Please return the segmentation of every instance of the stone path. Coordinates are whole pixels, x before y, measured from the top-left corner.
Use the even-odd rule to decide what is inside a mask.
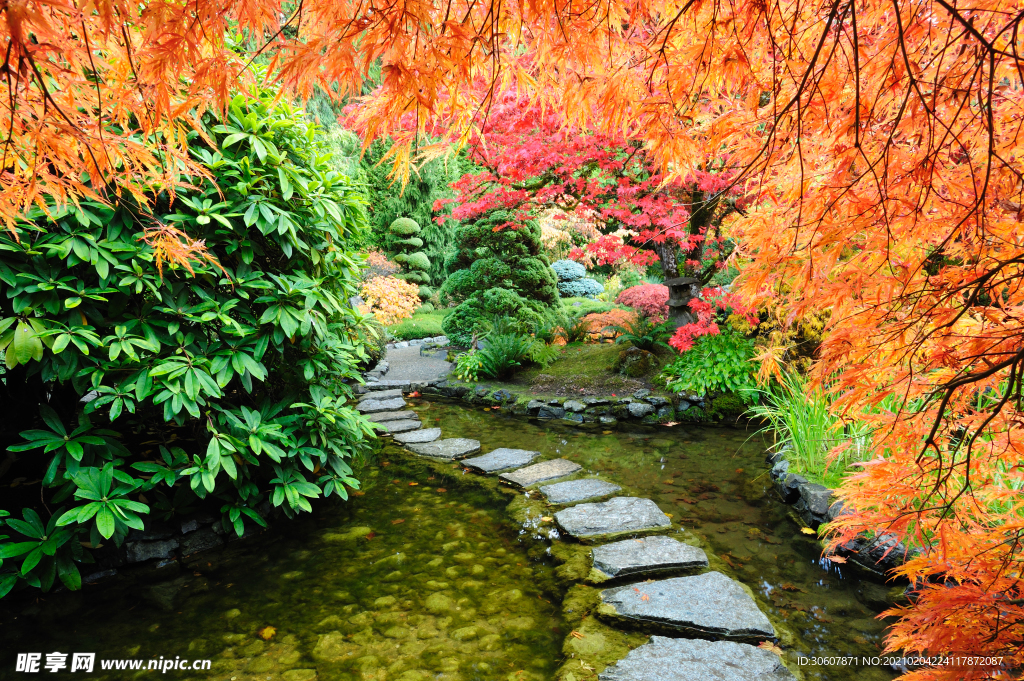
[[[480,441],[456,437],[441,439],[441,428],[424,429],[414,412],[407,410],[402,394],[440,377],[451,366],[446,362],[419,355],[419,347],[389,349],[388,361],[374,370],[374,382],[368,382],[356,407],[383,431],[416,455],[436,460],[460,461],[467,470],[483,475],[498,475],[499,480],[530,495],[536,485],[548,482],[537,490],[552,504],[571,505],[553,514],[562,536],[597,544],[590,550],[594,579],[617,580],[621,585],[601,591],[597,615],[612,626],[660,631],[672,637],[656,635],[600,674],[599,681],[688,681],[705,678],[726,681],[796,681],[775,653],[752,644],[776,640],[776,631],[742,584],[717,571],[653,581],[645,578],[670,573],[703,571],[709,567],[705,551],[660,534],[673,530],[671,519],[650,499],[616,495],[599,503],[576,503],[622,492],[620,485],[591,477],[580,478],[581,465],[562,459],[549,459],[534,463],[543,453],[502,447],[471,459],[464,458],[480,452]]]

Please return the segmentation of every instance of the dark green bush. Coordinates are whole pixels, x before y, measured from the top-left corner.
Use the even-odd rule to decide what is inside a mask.
[[[531,337],[518,333],[488,334],[485,346],[479,353],[483,373],[497,379],[503,379],[509,377],[515,370],[531,357],[531,352],[536,341]]]
[[[650,352],[657,347],[672,348],[665,342],[672,336],[673,330],[665,323],[658,323],[642,313],[638,313],[620,325],[612,325],[607,328],[619,333],[614,342],[619,343],[629,342],[638,349]]]
[[[3,491],[6,507],[30,507],[0,533],[0,596],[20,583],[46,589],[58,578],[72,590],[81,584],[76,563],[90,559],[82,544],[121,543],[131,529],[141,529],[158,508],[164,521],[189,504],[222,513],[225,525],[241,534],[245,523],[264,523],[256,509],[265,499],[289,515],[310,509],[309,498],[347,494],[345,486],[357,486],[347,460],[366,450],[372,432],[366,419],[345,404],[359,363],[369,361],[358,333],[377,334],[346,301],[358,291],[357,257],[346,246],[366,227],[363,200],[349,180],[336,172],[304,114],[269,93],[235,98],[222,122],[206,114],[207,137],[193,136],[191,149],[215,179],[191,178],[196,189],[172,202],[156,188],[150,198],[153,214],[126,195],[112,207],[92,201],[29,211],[18,228],[20,240],[0,234],[0,344],[8,350],[0,390],[0,447],[20,453],[12,473],[41,483]],[[184,265],[185,233],[204,242],[210,259]]]
[[[452,343],[458,346],[469,347],[475,334],[478,338],[487,332],[487,320],[496,315],[505,315],[515,319],[524,326],[533,327],[540,323],[546,310],[536,302],[528,300],[509,290],[497,288],[475,293],[451,311],[442,322],[442,328]]]

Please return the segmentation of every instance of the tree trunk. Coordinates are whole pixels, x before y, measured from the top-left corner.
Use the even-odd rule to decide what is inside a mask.
[[[675,278],[679,276],[678,263],[676,252],[676,244],[667,240],[661,243],[655,242],[653,245],[653,249],[659,258],[663,272],[663,276],[665,280]]]

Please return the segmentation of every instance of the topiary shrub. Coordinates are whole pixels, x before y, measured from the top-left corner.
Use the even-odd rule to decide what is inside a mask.
[[[669,288],[661,284],[645,284],[626,289],[617,297],[616,302],[630,307],[650,317],[662,320],[668,315],[668,308],[667,303],[669,296]]]
[[[403,265],[406,271],[396,276],[411,283],[423,285],[430,283],[431,279],[428,271],[432,265],[426,254],[419,250],[423,245],[423,240],[415,236],[420,232],[420,226],[413,220],[403,217],[393,221],[389,228],[392,237],[391,246],[402,251],[394,257],[394,261]]]
[[[421,300],[427,300],[432,297],[434,292],[433,289],[425,285],[421,285],[418,290],[418,294]]]
[[[560,282],[557,284],[560,295],[564,298],[582,297],[592,299],[596,299],[598,295],[604,292],[604,286],[595,280],[590,278],[583,278],[573,281]]]
[[[536,222],[531,220],[514,229],[506,227],[494,232],[495,228],[508,222],[512,216],[505,211],[494,211],[473,223],[462,225],[455,231],[458,247],[446,264],[452,273],[441,288],[440,297],[443,304],[462,303],[477,293],[497,288],[505,289],[542,306],[553,306],[559,299],[556,277],[545,256],[541,254],[540,229]]]
[[[500,288],[493,288],[485,291],[477,292],[462,302],[449,313],[442,322],[442,329],[454,345],[466,347],[471,345],[474,334],[479,335],[481,323],[497,315],[508,316],[525,328],[537,327],[541,322],[546,308],[535,301],[531,301],[512,291]]]

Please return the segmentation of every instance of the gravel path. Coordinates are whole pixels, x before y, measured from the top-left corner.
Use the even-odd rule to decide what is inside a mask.
[[[430,381],[436,380],[442,375],[448,372],[452,365],[439,356],[421,356],[419,346],[401,348],[392,348],[387,351],[386,358],[390,368],[384,378],[391,380]]]

